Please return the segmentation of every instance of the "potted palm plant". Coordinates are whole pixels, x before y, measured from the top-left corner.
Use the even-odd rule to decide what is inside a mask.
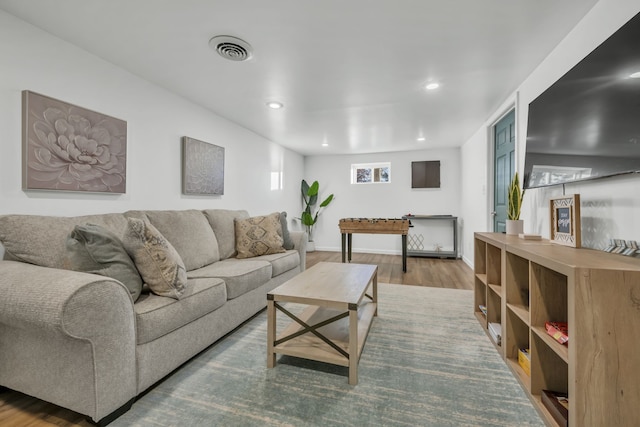
[[[319,185],[318,181],[314,181],[310,186],[303,178],[301,185],[301,192],[305,207],[300,218],[302,224],[304,225],[308,235],[309,242],[307,246],[307,251],[312,251],[316,249],[313,240],[313,227],[316,223],[322,208],[324,208],[330,204],[334,196],[332,193],[321,202],[317,210],[314,208],[318,201]]]
[[[523,220],[520,219],[521,207],[524,194],[524,190],[520,188],[518,173],[516,172],[513,177],[508,188],[508,210],[507,212],[508,218],[506,222],[506,234],[517,235],[523,233]]]

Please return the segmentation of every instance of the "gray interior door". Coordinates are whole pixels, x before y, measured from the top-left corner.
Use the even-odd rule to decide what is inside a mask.
[[[511,110],[508,114],[499,121],[494,127],[494,208],[492,214],[494,217],[494,223],[493,227],[495,232],[506,232],[507,209],[508,205],[507,192],[509,184],[515,172],[515,111]]]

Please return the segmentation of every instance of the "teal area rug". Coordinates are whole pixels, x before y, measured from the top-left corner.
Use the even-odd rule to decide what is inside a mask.
[[[473,315],[473,291],[379,284],[379,315],[374,321],[359,364],[359,385],[348,386],[346,368],[279,355],[277,367],[266,369],[266,315],[264,311],[186,364],[138,400],[129,411],[111,424],[115,427],[126,426],[544,426],[537,413]],[[279,312],[278,331],[289,321]],[[301,308],[290,304],[292,311]]]

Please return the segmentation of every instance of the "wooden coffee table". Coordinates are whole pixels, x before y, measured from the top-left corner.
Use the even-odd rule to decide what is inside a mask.
[[[276,354],[282,354],[349,367],[349,384],[354,385],[358,382],[358,362],[374,317],[377,316],[377,265],[331,263],[321,262],[306,270],[267,294],[267,368],[273,368],[276,364]],[[294,320],[279,336],[276,330],[276,314],[278,310]],[[282,306],[281,302],[304,304],[309,306],[299,315],[295,315]]]

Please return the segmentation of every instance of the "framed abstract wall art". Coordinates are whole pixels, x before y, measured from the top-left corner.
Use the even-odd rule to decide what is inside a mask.
[[[126,192],[126,167],[127,125],[125,121],[26,90],[22,92],[23,150],[23,171],[22,184],[23,190],[50,190],[122,194]]]
[[[577,248],[581,248],[580,199],[579,193],[573,195],[558,197],[550,199],[550,224],[551,228],[550,237],[551,242]]]
[[[182,139],[182,169],[183,175],[182,179],[183,189],[183,194],[192,195],[224,195],[224,160],[225,152],[223,147],[218,146],[185,136]]]

